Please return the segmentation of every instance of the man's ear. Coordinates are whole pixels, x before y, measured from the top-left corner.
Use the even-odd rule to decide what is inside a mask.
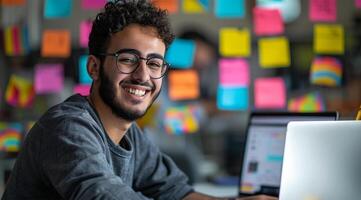
[[[87,70],[89,75],[93,80],[94,81],[98,80],[99,78],[100,64],[100,60],[96,57],[93,55],[89,55],[88,57],[87,66]]]

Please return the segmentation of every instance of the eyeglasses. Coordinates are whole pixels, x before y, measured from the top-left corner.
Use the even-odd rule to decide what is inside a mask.
[[[164,58],[157,54],[144,58],[138,55],[135,51],[131,50],[124,50],[124,49],[114,53],[102,53],[98,55],[105,56],[112,56],[116,58],[116,65],[119,71],[120,72],[124,74],[130,74],[136,71],[140,65],[141,60],[145,60],[148,71],[149,74],[152,79],[158,79],[163,77],[170,66],[164,59]]]

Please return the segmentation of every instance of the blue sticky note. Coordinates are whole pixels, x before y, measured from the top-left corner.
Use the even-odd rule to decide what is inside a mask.
[[[92,80],[87,71],[87,57],[86,55],[82,55],[81,57],[80,55],[79,62],[79,66],[78,64],[79,70],[79,82],[82,84],[91,84],[92,82]]]
[[[243,0],[216,0],[215,5],[215,13],[216,17],[221,18],[243,18],[245,15],[245,1]]]
[[[217,107],[221,110],[247,110],[249,102],[248,93],[248,87],[230,87],[220,86],[218,87],[217,98]]]
[[[62,1],[56,0],[47,0],[45,1],[44,10],[44,17],[50,19],[67,17],[70,16],[72,8],[72,5],[73,1],[71,0],[60,0]]]
[[[202,5],[203,8],[208,11],[210,6],[210,4],[209,0],[199,0],[197,1],[201,4],[199,5]]]
[[[180,68],[184,69],[189,68],[193,65],[195,51],[196,45],[195,47],[195,42],[192,40],[182,39],[176,38],[170,46],[167,52],[166,57],[166,61],[171,64],[172,69],[173,68]]]

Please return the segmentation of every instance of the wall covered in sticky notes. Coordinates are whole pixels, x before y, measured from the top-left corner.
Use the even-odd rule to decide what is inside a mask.
[[[163,80],[163,89],[156,103],[164,103],[156,108],[151,117],[166,119],[168,115],[161,111],[176,106],[186,107],[198,105],[206,119],[219,117],[223,121],[222,115],[244,116],[253,111],[297,111],[301,112],[338,111],[345,117],[351,117],[361,102],[361,45],[360,16],[361,4],[359,0],[296,0],[292,1],[260,0],[252,1],[240,0],[151,0],[156,6],[168,10],[170,21],[176,37],[164,56],[171,67]],[[0,35],[2,39],[0,55],[0,120],[19,122],[34,121],[51,106],[64,100],[75,92],[84,95],[89,94],[92,81],[86,69],[88,56],[87,45],[94,18],[108,0],[66,0],[62,1],[48,0],[1,0],[0,5]],[[172,124],[182,120],[169,118],[168,123],[157,126],[178,131]],[[202,130],[202,120],[195,120],[197,131]]]

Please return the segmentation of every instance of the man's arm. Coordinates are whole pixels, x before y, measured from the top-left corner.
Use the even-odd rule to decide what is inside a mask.
[[[253,196],[240,198],[227,198],[213,197],[203,194],[195,192],[192,192],[183,199],[184,200],[277,200],[278,198],[262,195]]]

